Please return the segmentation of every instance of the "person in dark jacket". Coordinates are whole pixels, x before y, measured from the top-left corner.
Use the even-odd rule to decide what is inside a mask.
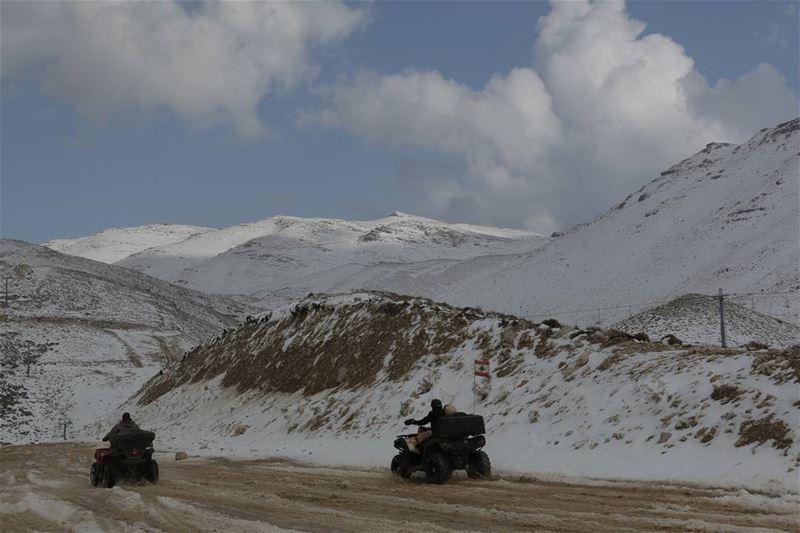
[[[440,418],[445,415],[441,400],[437,399],[433,399],[431,402],[431,410],[422,420],[416,420],[411,418],[404,421],[404,425],[415,425],[422,426],[426,424],[433,424]]]
[[[112,429],[102,440],[107,441],[112,437],[120,433],[128,432],[129,431],[140,430],[139,426],[134,422],[133,422],[129,413],[125,412],[122,416],[122,420],[115,425]]]

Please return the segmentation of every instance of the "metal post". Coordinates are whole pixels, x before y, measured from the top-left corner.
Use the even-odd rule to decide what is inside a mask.
[[[726,337],[724,315],[724,297],[722,288],[720,288],[718,293],[719,307],[720,327],[721,343],[721,347],[726,348]]]
[[[472,413],[474,414],[476,411],[476,379],[475,368],[473,368],[473,385],[472,389],[473,393],[473,409]]]
[[[66,436],[67,426],[67,421],[65,420],[63,424],[63,440],[67,441],[67,434]]]

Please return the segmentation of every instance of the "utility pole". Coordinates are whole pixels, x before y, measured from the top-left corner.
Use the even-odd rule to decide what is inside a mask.
[[[724,316],[724,295],[721,287],[718,294],[719,306],[720,327],[721,343],[721,347],[726,348],[726,336]]]

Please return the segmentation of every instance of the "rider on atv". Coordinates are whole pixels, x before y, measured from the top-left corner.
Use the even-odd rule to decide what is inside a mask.
[[[415,425],[422,426],[426,424],[434,424],[440,417],[445,416],[445,412],[441,400],[437,399],[433,399],[431,402],[431,410],[422,420],[416,420],[411,418],[404,421],[404,425]]]
[[[122,420],[116,424],[106,436],[101,440],[108,441],[112,437],[120,433],[140,430],[139,426],[134,422],[133,422],[129,413],[125,412],[122,416]]]
[[[410,419],[405,420],[405,425],[420,425],[431,423],[431,428],[421,427],[416,435],[399,435],[393,445],[399,452],[391,461],[391,471],[403,478],[409,478],[414,471],[424,470],[429,481],[440,484],[446,482],[454,470],[466,470],[469,478],[488,479],[491,475],[491,464],[488,456],[482,449],[486,444],[483,416],[458,412],[455,406],[449,405],[443,408],[441,400],[435,399],[431,403],[431,410],[426,417],[420,420]]]
[[[433,424],[446,414],[440,399],[433,399],[431,402],[431,410],[422,420],[417,420],[410,418],[404,421],[404,425],[420,425],[416,439],[416,443],[421,443],[433,434],[430,429],[423,427],[426,424]]]

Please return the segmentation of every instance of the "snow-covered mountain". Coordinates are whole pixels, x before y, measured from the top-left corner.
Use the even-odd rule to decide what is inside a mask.
[[[473,411],[473,358],[489,359],[492,378],[478,380],[476,411],[486,416],[488,453],[498,470],[634,479],[688,480],[717,484],[796,489],[799,444],[793,428],[796,395],[798,346],[786,351],[679,347],[653,342],[641,342],[614,330],[578,330],[550,321],[538,324],[511,316],[457,308],[423,299],[383,293],[359,292],[340,296],[313,295],[294,305],[251,319],[190,352],[154,378],[123,408],[136,413],[138,422],[156,431],[161,445],[203,454],[286,456],[328,464],[377,465],[387,468],[395,435],[404,432],[403,419],[422,416],[435,396],[466,411]]]
[[[461,224],[449,224],[401,213],[395,213],[388,217],[372,221],[349,221],[326,219],[307,219],[280,216],[257,222],[235,226],[193,236],[181,242],[142,251],[118,262],[122,266],[135,269],[166,280],[203,291],[249,296],[268,308],[299,298],[312,291],[334,290],[337,284],[370,266],[389,273],[386,277],[402,275],[408,266],[433,261],[451,262],[488,254],[508,253],[537,248],[548,240],[532,232]],[[384,289],[385,282],[372,281]]]
[[[55,239],[42,244],[57,251],[107,263],[113,263],[146,249],[182,241],[191,236],[213,230],[210,228],[187,225],[161,224],[152,224],[142,226],[126,228],[110,228],[90,236],[73,239]]]
[[[800,323],[800,258],[798,205],[800,134],[800,118],[761,131],[741,146],[714,143],[672,167],[596,219],[549,239],[524,232],[444,223],[402,214],[367,222],[280,217],[198,234],[176,243],[150,248],[121,260],[119,264],[201,291],[239,296],[270,309],[313,292],[344,292],[356,289],[370,289],[424,296],[462,306],[477,306],[535,319],[551,315],[571,324],[612,323],[687,293],[714,294],[720,287],[729,294],[754,293],[747,302],[752,309],[795,324]]]
[[[727,293],[760,293],[751,296],[753,309],[797,324],[800,319],[800,256],[798,207],[800,135],[800,118],[760,132],[743,145],[711,144],[693,156],[662,172],[660,176],[590,223],[574,228],[535,251],[514,255],[475,258],[438,270],[423,270],[415,274],[413,292],[461,305],[481,306],[532,318],[554,316],[566,322],[585,324],[597,321],[608,324],[686,293],[715,294],[720,287]]]
[[[252,310],[239,303],[185,289],[134,271],[56,252],[48,248],[20,241],[0,240],[0,277],[8,282],[8,307],[4,287],[0,305],[0,339],[2,354],[0,365],[0,442],[28,442],[54,438],[61,433],[60,424],[67,419],[71,424],[70,431],[92,422],[126,399],[172,358],[236,322],[238,318]]]
[[[719,303],[716,297],[694,294],[686,294],[668,303],[644,311],[615,324],[614,328],[630,333],[644,332],[654,339],[660,339],[667,335],[677,333],[682,341],[693,344],[719,344],[721,340],[719,312]],[[775,347],[785,347],[800,343],[800,327],[779,320],[755,311],[734,302],[726,301],[724,307],[727,346],[743,346],[754,342]]]

